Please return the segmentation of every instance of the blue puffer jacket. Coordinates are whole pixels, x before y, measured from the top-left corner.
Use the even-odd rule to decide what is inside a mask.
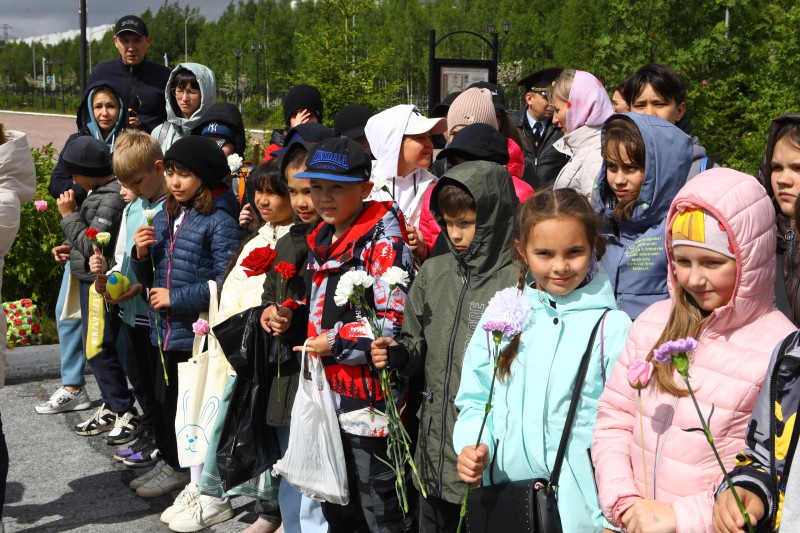
[[[192,326],[201,312],[207,312],[210,299],[208,280],[214,279],[220,288],[225,271],[239,244],[240,233],[237,221],[237,202],[231,192],[227,191],[214,199],[215,211],[209,215],[204,215],[189,207],[183,220],[174,232],[172,227],[174,222],[165,209],[159,212],[153,222],[157,242],[149,247],[151,255],[141,260],[135,255],[135,246],[132,252],[132,264],[137,277],[147,288],[160,287],[169,287],[170,307],[159,312],[157,325],[161,336],[163,349],[173,351],[191,351],[194,337]],[[155,347],[158,342],[155,311],[151,306],[149,313],[151,328],[151,342]]]
[[[633,121],[641,133],[645,143],[645,176],[630,220],[619,220],[613,217],[616,198],[606,179],[606,161],[596,179],[593,194],[593,204],[600,215],[608,219],[602,233],[607,249],[601,263],[609,275],[618,308],[625,311],[633,321],[651,304],[669,297],[667,285],[667,260],[664,241],[666,218],[672,201],[685,182],[692,162],[692,142],[690,137],[670,123],[652,116],[634,113],[627,113],[623,115]],[[604,126],[602,136],[607,131]],[[610,119],[621,115],[613,115]]]

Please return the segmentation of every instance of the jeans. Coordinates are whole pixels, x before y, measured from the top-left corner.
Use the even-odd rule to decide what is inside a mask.
[[[59,339],[59,345],[61,360],[61,373],[62,385],[81,386],[85,385],[85,379],[83,374],[85,362],[84,352],[82,347],[81,320],[59,320],[66,300],[68,282],[70,275],[70,267],[67,261],[65,268],[55,310],[55,314]]]
[[[328,533],[328,525],[323,515],[321,502],[305,497],[295,489],[282,477],[280,482],[279,495],[279,503],[284,533]],[[289,427],[276,427],[281,454],[285,453],[288,446],[289,434]]]

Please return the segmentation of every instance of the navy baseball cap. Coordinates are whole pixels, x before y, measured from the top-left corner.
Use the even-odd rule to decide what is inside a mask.
[[[307,160],[307,167],[305,171],[296,174],[294,178],[320,179],[341,182],[360,182],[369,181],[372,165],[370,157],[360,144],[350,138],[332,138],[321,141],[310,148]]]

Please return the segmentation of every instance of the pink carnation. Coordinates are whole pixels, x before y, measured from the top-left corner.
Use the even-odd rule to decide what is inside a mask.
[[[637,359],[630,364],[628,368],[628,381],[631,387],[635,389],[640,390],[647,387],[652,377],[654,367],[652,363],[641,359]]]
[[[43,212],[47,209],[48,205],[47,201],[41,200],[35,200],[34,203],[35,209],[39,212]]]
[[[196,335],[203,336],[207,335],[210,331],[210,325],[206,320],[202,319],[198,319],[192,326],[193,331]]]

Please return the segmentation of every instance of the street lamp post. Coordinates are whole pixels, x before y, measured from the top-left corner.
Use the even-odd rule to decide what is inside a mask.
[[[255,71],[256,73],[255,88],[254,92],[259,96],[258,101],[260,102],[259,84],[260,80],[259,71],[259,55],[263,52],[264,46],[262,42],[257,43],[251,43],[251,50],[254,54]]]
[[[5,75],[4,79],[5,97],[5,108],[9,108],[8,96],[9,74],[10,68],[7,64],[4,68]]]
[[[503,43],[504,43],[510,30],[510,21],[502,21],[502,28],[504,35]],[[495,36],[497,33],[497,26],[493,23],[488,23],[487,28],[489,34]],[[501,60],[502,46],[500,46],[497,51],[498,59],[498,63]]]
[[[44,111],[45,105],[45,97],[46,75],[46,59],[42,56],[42,79],[43,77],[41,92],[41,106]]]
[[[60,68],[61,89],[62,109],[62,113],[66,113],[65,102],[64,83],[64,79],[63,68],[65,61],[64,59],[58,59],[57,62]]]
[[[239,66],[240,60],[244,52],[240,49],[236,49],[231,51],[236,59],[236,96],[237,108],[238,106],[241,112],[241,100],[239,86]]]
[[[54,85],[53,83],[48,83],[51,80],[46,78],[46,82],[48,85],[48,91],[50,95],[50,105],[51,109],[55,109]],[[52,61],[48,59],[47,62],[47,69],[50,73],[50,76],[53,76],[52,65]]]
[[[193,17],[201,15],[203,13],[198,12],[191,14],[185,18],[184,33],[184,38],[185,58],[185,62],[188,62],[188,21]]]

